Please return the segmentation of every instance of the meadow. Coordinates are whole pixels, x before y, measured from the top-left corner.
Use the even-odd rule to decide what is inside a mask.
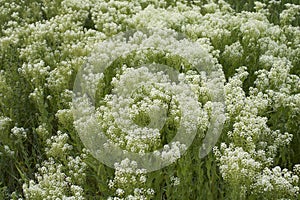
[[[298,0],[192,0],[138,0],[134,1],[112,0],[15,0],[0,0],[0,199],[57,200],[109,199],[110,200],[249,200],[300,199],[300,5]]]

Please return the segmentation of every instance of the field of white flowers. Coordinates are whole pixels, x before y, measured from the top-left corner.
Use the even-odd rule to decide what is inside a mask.
[[[107,199],[114,200],[216,200],[239,200],[300,199],[300,2],[296,0],[198,0],[191,1],[177,0],[137,0],[133,1],[113,0],[0,0],[0,199],[57,200]]]

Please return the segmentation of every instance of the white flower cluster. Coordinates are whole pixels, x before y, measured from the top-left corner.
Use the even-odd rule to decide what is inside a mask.
[[[172,163],[179,159],[182,155],[182,151],[183,152],[187,150],[187,148],[185,144],[180,144],[180,142],[176,141],[178,142],[173,142],[170,144],[164,145],[162,152],[156,151],[154,151],[155,156],[159,157],[160,158],[165,162],[170,162]]]
[[[247,183],[255,178],[256,173],[258,173],[262,168],[262,164],[252,158],[251,154],[245,151],[240,147],[235,147],[232,143],[228,148],[226,144],[222,143],[220,150],[220,153],[216,148],[215,150],[216,155],[219,156],[219,162],[223,164],[220,167],[220,171],[225,181],[228,181],[234,183],[236,182],[240,184],[244,184]]]
[[[91,10],[92,16],[92,18],[95,24],[95,29],[99,30],[109,36],[110,36],[119,32],[122,31],[126,30],[127,22],[128,19],[130,19],[130,16],[142,10],[142,8],[138,1],[131,2],[117,1],[101,1],[93,6]]]
[[[28,140],[37,149],[46,147],[46,156],[51,157],[39,167],[36,179],[23,186],[24,194],[27,199],[82,199],[83,191],[79,183],[84,179],[84,165],[81,159],[68,156],[69,152],[78,150],[67,143],[68,138],[79,130],[85,134],[81,135],[82,142],[90,142],[95,150],[99,146],[93,145],[98,132],[94,126],[99,125],[109,141],[129,151],[142,154],[153,151],[157,157],[173,162],[179,159],[188,146],[195,131],[201,139],[207,131],[212,138],[217,137],[223,123],[223,106],[213,101],[222,101],[224,73],[229,80],[225,87],[227,109],[226,118],[228,125],[220,148],[214,150],[225,184],[255,199],[296,198],[299,193],[299,165],[295,165],[300,154],[295,143],[299,143],[300,89],[299,79],[300,41],[299,16],[300,5],[285,4],[286,9],[279,13],[277,23],[271,21],[273,7],[283,6],[284,1],[273,0],[253,3],[255,12],[244,11],[236,12],[224,0],[213,0],[206,4],[200,1],[139,0],[133,1],[111,0],[104,1],[86,0],[68,0],[31,2],[29,6],[23,1],[10,2],[3,0],[0,7],[0,61],[0,108],[1,154],[22,157],[22,149],[29,149],[24,142]],[[139,173],[134,161],[124,160],[116,166],[115,177],[111,184],[117,199],[147,199],[153,195],[153,190],[143,186],[146,180],[143,169]],[[72,91],[75,74],[87,65],[81,81],[86,83],[77,86],[86,92],[85,98],[77,99],[71,111]],[[294,172],[276,166],[282,152],[299,156],[293,160]],[[152,68],[148,63],[167,65],[179,73],[174,77],[159,68]],[[9,136],[22,138],[20,146],[15,145]],[[26,165],[19,161],[14,163],[17,169],[24,169]],[[176,177],[171,179],[174,185],[180,184]],[[288,147],[294,145],[291,154]],[[136,182],[130,179],[131,175],[136,178]],[[86,58],[90,55],[90,60],[86,64]],[[137,184],[128,190],[130,184]],[[161,152],[155,150],[161,148]]]
[[[99,108],[100,116],[100,123],[102,128],[113,141],[120,146],[133,152],[142,152],[149,151],[153,148],[157,148],[160,143],[160,133],[158,128],[163,128],[159,123],[167,116],[168,103],[171,105],[169,112],[178,117],[177,121],[179,121],[179,111],[176,107],[176,100],[171,100],[170,90],[167,87],[167,77],[163,77],[162,75],[149,73],[146,67],[143,67],[136,70],[130,68],[124,69],[123,75],[119,75],[119,81],[115,78],[111,81],[114,87],[111,95],[107,95],[104,100],[106,105]]]
[[[67,133],[63,133],[60,131],[58,131],[56,136],[51,136],[51,138],[46,140],[47,146],[45,149],[47,156],[57,158],[61,157],[65,157],[68,153],[73,147],[67,143],[67,141],[69,138],[68,134]]]
[[[299,193],[299,188],[300,187],[296,186],[299,180],[299,178],[297,175],[293,175],[291,172],[286,169],[280,170],[282,169],[278,166],[277,166],[272,169],[266,168],[265,168],[260,175],[256,178],[255,182],[252,186],[252,193],[257,194],[262,194],[266,196],[272,197],[273,196],[275,198],[280,196],[288,198],[289,197],[296,197]]]
[[[45,148],[46,153],[49,158],[42,163],[41,165],[37,164],[38,171],[35,175],[35,180],[31,180],[27,183],[23,183],[23,188],[24,194],[26,199],[57,199],[76,200],[80,200],[84,199],[84,193],[83,189],[80,185],[85,181],[85,170],[87,166],[83,160],[86,156],[85,152],[79,156],[73,157],[67,155],[73,147],[67,143],[69,137],[66,133],[64,134],[60,131],[58,131],[57,135],[52,137],[46,141],[48,147]],[[41,126],[40,129],[44,129]]]
[[[12,128],[11,131],[12,135],[16,137],[17,138],[26,138],[27,136],[27,130],[26,130],[22,127],[16,127],[16,126]]]
[[[105,104],[99,107],[99,120],[101,127],[111,140],[116,144],[130,151],[142,153],[155,149],[162,145],[160,129],[162,129],[167,120],[171,120],[175,129],[182,128],[188,136],[193,131],[197,129],[197,123],[200,116],[195,111],[198,106],[193,93],[189,94],[183,91],[190,89],[182,82],[176,85],[171,83],[171,80],[161,72],[155,73],[150,73],[147,67],[142,67],[137,69],[129,68],[124,68],[122,75],[116,74],[117,78],[113,78],[112,82],[113,88],[111,94],[104,97]],[[193,113],[189,113],[185,111],[195,112]]]
[[[69,171],[65,174],[64,166],[52,158],[50,158],[42,163],[42,165],[38,167],[38,173],[35,174],[35,176],[37,183],[33,180],[31,180],[23,185],[23,189],[24,193],[26,199],[34,200],[47,199],[51,200],[54,199],[82,200],[84,199],[83,194],[83,189],[79,185],[75,184],[74,178],[72,177],[83,172],[81,171],[84,167],[81,160],[77,160],[79,159],[70,157]]]
[[[2,131],[6,128],[7,124],[8,126],[11,121],[11,119],[7,117],[0,116],[0,130]]]
[[[150,188],[145,188],[146,176],[147,171],[144,169],[140,169],[137,167],[137,163],[135,161],[131,161],[128,159],[126,159],[121,161],[121,163],[116,163],[115,166],[116,172],[115,170],[115,175],[114,179],[109,181],[109,186],[110,188],[115,190],[115,193],[116,197],[111,197],[108,199],[113,200],[146,200],[151,198],[154,194],[154,190]]]
[[[271,71],[261,70],[256,83],[260,90],[256,88],[250,88],[250,96],[246,96],[245,92],[241,89],[244,80],[248,74],[243,67],[238,70],[236,75],[231,78],[225,87],[228,120],[233,122],[233,130],[227,133],[231,142],[229,147],[222,143],[220,150],[215,149],[215,154],[220,164],[220,169],[223,179],[235,186],[241,184],[244,188],[243,192],[252,191],[253,195],[263,194],[264,195],[269,194],[268,198],[275,197],[286,197],[293,198],[297,196],[299,191],[297,184],[299,177],[286,169],[282,170],[283,176],[278,171],[279,167],[275,167],[272,171],[268,167],[272,166],[279,149],[290,144],[294,135],[286,133],[282,134],[279,130],[272,130],[267,126],[268,118],[259,116],[266,111],[272,102],[272,108],[291,105],[286,102],[288,99],[297,100],[290,91],[297,87],[292,79],[299,79],[294,75],[289,75],[286,71],[290,68],[279,69],[280,65],[272,65]],[[293,103],[290,108],[297,114],[298,110]],[[274,98],[274,93],[283,96],[281,99]],[[266,79],[261,78],[265,74]],[[268,80],[268,84],[263,83]],[[291,88],[288,90],[283,88]]]
[[[180,178],[178,177],[171,176],[170,181],[171,179],[171,184],[174,186],[176,186],[180,184]]]
[[[86,176],[85,172],[87,165],[83,160],[86,156],[85,151],[79,156],[68,156],[69,152],[73,149],[72,145],[68,144],[69,137],[67,133],[63,133],[59,130],[56,135],[46,140],[46,146],[45,151],[48,158],[47,160],[43,161],[41,165],[37,164],[38,171],[35,175],[35,180],[31,180],[23,184],[24,195],[26,199],[32,199],[36,200],[43,199],[57,199],[76,200],[80,200],[84,199],[84,193],[83,189],[81,185],[85,182],[85,178]],[[47,132],[45,125],[41,125],[35,130],[42,132],[42,133]]]
[[[153,28],[146,31],[137,31],[133,33],[126,33],[118,35],[110,40],[102,42],[96,50],[90,57],[88,62],[82,70],[81,76],[77,77],[77,84],[74,93],[78,95],[73,102],[75,121],[76,128],[84,141],[94,150],[101,144],[91,144],[100,141],[96,137],[109,139],[104,145],[106,152],[109,147],[116,145],[126,151],[138,153],[142,156],[146,153],[163,147],[170,142],[166,147],[175,149],[163,149],[160,153],[161,160],[166,163],[171,163],[181,157],[181,153],[189,146],[197,133],[201,139],[209,125],[209,120],[213,119],[213,125],[217,126],[223,122],[215,116],[216,111],[210,108],[206,104],[217,107],[210,101],[222,100],[224,76],[220,66],[214,56],[209,52],[212,48],[208,42],[202,40],[195,42],[185,39],[176,39],[181,36],[169,29],[157,29]],[[96,122],[91,119],[96,117],[99,126],[94,127]],[[100,157],[111,162],[112,156],[108,159]],[[119,64],[119,60],[126,62]],[[221,131],[215,128],[215,132]],[[96,151],[94,155],[100,155]],[[128,36],[128,40],[123,39]],[[162,60],[167,60],[161,64]]]
[[[291,23],[291,22],[295,20],[297,15],[299,16],[300,9],[300,5],[292,4],[288,4],[290,3],[286,4],[287,9],[285,10],[281,13],[280,14],[281,23],[285,25],[287,25]]]
[[[300,164],[296,164],[294,167],[293,171],[300,177]]]
[[[35,129],[36,132],[39,136],[40,137],[44,140],[47,140],[49,136],[49,132],[47,128],[47,124],[45,123],[44,123],[40,125]]]

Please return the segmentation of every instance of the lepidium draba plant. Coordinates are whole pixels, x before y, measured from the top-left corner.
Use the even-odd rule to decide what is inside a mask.
[[[83,142],[100,161],[114,168],[116,163],[121,163],[129,157],[132,161],[137,163],[138,169],[145,169],[147,173],[158,170],[177,161],[192,143],[194,138],[198,139],[199,148],[207,130],[215,140],[209,141],[203,149],[209,149],[216,141],[222,120],[226,117],[222,115],[223,85],[225,78],[217,61],[207,48],[209,44],[204,41],[191,41],[186,38],[178,39],[179,34],[169,29],[150,29],[146,31],[140,31],[123,33],[110,40],[100,43],[98,48],[90,57],[86,65],[76,78],[74,91],[76,95],[73,99],[73,106],[75,126]],[[208,152],[201,149],[203,156]],[[167,178],[169,182],[173,174]],[[162,184],[158,180],[156,184]]]
[[[299,199],[300,128],[299,63],[300,53],[299,2],[295,0],[279,1],[270,0],[258,1],[213,0],[205,1],[141,0],[131,1],[111,0],[99,1],[91,0],[17,1],[0,0],[0,145],[0,199],[252,199]]]
[[[270,100],[267,95],[263,95],[263,93],[256,93],[251,90],[251,95],[247,98],[241,87],[242,80],[247,74],[244,68],[240,68],[235,76],[231,78],[226,86],[228,109],[228,116],[232,121],[233,130],[227,133],[231,142],[229,146],[223,143],[218,151],[216,148],[215,154],[220,163],[220,171],[225,181],[230,183],[230,188],[234,188],[233,192],[238,188],[242,187],[242,192],[238,192],[234,196],[240,195],[240,198],[260,198],[260,195],[269,196],[266,198],[276,198],[280,197],[291,198],[296,198],[299,192],[298,181],[298,176],[284,168],[282,172],[279,165],[271,170],[268,168],[274,165],[274,159],[280,149],[285,147],[290,144],[293,135],[288,133],[282,133],[278,130],[271,130],[267,124],[267,118],[259,116],[266,112]]]
[[[69,136],[65,133],[58,131],[57,135],[52,137],[47,140],[47,146],[45,150],[47,154],[48,159],[44,161],[36,166],[38,170],[35,174],[36,181],[30,179],[29,183],[25,183],[23,186],[24,195],[26,199],[75,199],[84,199],[84,193],[83,189],[80,185],[85,182],[85,173],[86,165],[83,161],[87,154],[83,153],[79,156],[72,156],[68,155],[72,149],[72,145],[68,144],[67,141]]]
[[[154,191],[154,190],[145,186],[145,183],[147,179],[146,176],[146,170],[144,169],[138,169],[137,167],[137,163],[134,161],[130,161],[129,159],[125,159],[120,163],[116,163],[115,166],[115,176],[113,180],[109,180],[109,188],[115,190],[115,197],[111,197],[107,199],[111,199],[113,200],[122,199],[149,199],[153,197]]]

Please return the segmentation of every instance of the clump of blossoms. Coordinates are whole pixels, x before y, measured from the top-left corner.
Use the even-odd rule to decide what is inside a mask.
[[[16,137],[17,138],[26,138],[27,136],[26,132],[28,131],[26,130],[22,127],[19,127],[21,128],[15,126],[15,128],[14,126],[11,130],[12,135]]]
[[[150,199],[152,198],[154,194],[154,190],[145,186],[146,180],[147,180],[146,175],[147,171],[144,169],[140,169],[137,167],[137,163],[135,161],[131,161],[128,159],[124,159],[119,163],[115,163],[115,175],[114,179],[109,181],[109,188],[113,189],[115,192],[115,197],[111,197],[107,199],[114,200],[143,200]]]
[[[180,112],[178,100],[172,94],[175,88],[172,88],[168,82],[170,82],[169,78],[160,73],[153,74],[148,72],[148,68],[142,67],[136,70],[129,68],[124,68],[122,75],[117,74],[115,78],[112,80],[113,90],[111,95],[107,95],[104,99],[105,104],[99,107],[100,116],[99,118],[102,128],[113,142],[124,148],[134,152],[141,152],[150,151],[161,146],[161,138],[160,129],[164,124],[164,120],[173,120],[174,127],[179,126],[180,116]],[[168,119],[165,119],[168,114]]]
[[[220,164],[220,170],[223,178],[227,182],[234,188],[242,186],[243,188],[242,192],[238,192],[241,198],[245,198],[249,194],[258,198],[262,195],[268,195],[268,198],[276,197],[287,198],[296,198],[299,192],[298,182],[299,177],[286,169],[283,169],[282,174],[279,166],[275,167],[272,172],[268,167],[272,167],[275,158],[281,148],[287,146],[291,143],[293,135],[288,133],[282,133],[278,130],[271,130],[267,124],[268,118],[260,116],[265,112],[272,101],[268,95],[261,92],[256,88],[250,88],[250,95],[247,97],[241,87],[244,80],[248,75],[244,67],[237,69],[237,74],[231,78],[225,87],[228,118],[233,124],[233,131],[229,131],[227,134],[231,142],[229,146],[222,144],[220,150],[215,149],[215,153]],[[272,174],[279,171],[281,173]]]
[[[60,131],[58,131],[57,135],[53,136],[49,139],[47,139],[47,146],[45,150],[47,154],[47,156],[52,157],[58,157],[65,156],[65,155],[68,151],[72,150],[72,146],[67,143],[67,141],[69,138],[67,134],[65,132],[64,134]]]
[[[267,168],[263,170],[261,174],[257,176],[257,179],[253,185],[252,184],[253,194],[259,196],[261,195],[268,196],[268,198],[274,197],[273,198],[281,197],[286,198],[293,198],[297,196],[294,196],[299,194],[299,188],[300,187],[296,186],[299,181],[299,177],[286,169],[282,169],[278,166],[275,167],[271,169]]]
[[[72,149],[72,146],[67,143],[68,138],[67,134],[63,134],[59,131],[57,135],[50,138],[47,142],[49,147],[46,148],[47,154],[50,157],[41,164],[36,166],[38,171],[35,175],[35,180],[31,180],[27,183],[23,184],[24,195],[26,199],[70,199],[79,200],[84,199],[84,193],[83,189],[80,185],[85,182],[85,175],[86,165],[83,161],[87,154],[83,153],[79,156],[67,156],[68,152]]]
[[[299,68],[300,54],[299,5],[274,0],[258,2],[248,1],[244,6],[241,1],[231,6],[223,0],[199,1],[140,0],[132,1],[109,0],[105,1],[85,0],[60,0],[31,2],[2,0],[0,7],[0,61],[0,156],[1,160],[0,199],[24,197],[30,199],[81,199],[85,196],[102,199],[110,188],[117,199],[299,199],[299,179],[300,107]],[[153,151],[156,157],[175,164],[156,173],[148,173],[149,177],[139,186],[126,190],[127,185],[117,181],[132,174],[136,177],[140,176],[124,169],[139,169],[133,160],[119,159],[114,175],[99,163],[86,161],[90,173],[87,180],[81,177],[84,161],[73,156],[82,154],[78,132],[86,132],[80,140],[92,144],[92,150],[98,150],[94,144],[98,136],[92,127],[97,125],[102,126],[110,144],[114,143],[128,151],[143,154]],[[91,97],[79,100],[77,110],[84,113],[79,121],[71,105],[73,94],[74,79],[81,67],[89,64],[93,66],[100,65],[100,71],[91,71],[85,78],[86,85],[81,85],[88,95],[95,94],[95,102],[88,101]],[[209,135],[207,151],[214,146],[224,120],[222,104],[213,100],[222,100],[224,73],[226,77],[226,124],[219,147],[215,149],[215,157],[211,155],[204,159],[199,158],[198,151],[205,136]],[[173,77],[145,64],[160,64],[168,66],[178,72],[176,86],[172,84]],[[126,32],[113,42],[103,42],[115,37],[119,32]],[[187,134],[174,139],[176,129]],[[117,184],[118,188],[105,184],[109,178]],[[188,148],[191,137],[196,132],[194,143]],[[138,76],[145,77],[145,81],[138,80]],[[136,86],[135,90],[128,90],[131,85]],[[92,63],[86,64],[87,57]],[[217,160],[219,169],[214,165]],[[201,151],[201,158],[206,152]],[[165,120],[158,120],[165,116]]]
[[[206,48],[207,44],[203,41],[195,42],[184,39],[177,39],[181,36],[169,29],[150,29],[146,31],[129,32],[121,34],[112,39],[99,44],[97,51],[91,55],[88,62],[76,79],[75,96],[73,104],[76,128],[80,133],[82,140],[94,150],[94,154],[111,163],[114,158],[119,159],[117,155],[112,155],[106,158],[100,154],[96,146],[100,146],[101,151],[112,152],[109,148],[116,145],[126,151],[137,153],[141,156],[163,147],[160,152],[154,151],[155,156],[165,163],[171,163],[178,159],[191,143],[193,138],[198,132],[198,137],[202,138],[209,124],[209,120],[213,112],[206,104],[218,105],[215,101],[222,97],[222,85],[225,77],[215,59]],[[103,138],[108,140],[103,143],[103,149],[98,143]],[[198,48],[197,53],[192,50]],[[128,40],[123,39],[128,36]],[[172,141],[172,145],[167,144]],[[176,152],[173,157],[172,152]]]
[[[26,199],[62,199],[69,199],[80,200],[85,199],[83,190],[81,186],[74,183],[79,180],[77,176],[82,176],[82,169],[84,168],[84,164],[82,164],[82,160],[78,157],[74,158],[69,156],[69,163],[67,167],[70,171],[65,172],[66,166],[57,162],[57,161],[52,158],[50,158],[42,163],[38,168],[38,171],[35,175],[37,182],[30,180],[29,183],[25,183],[23,186],[24,195]],[[80,182],[77,183],[80,184]]]
[[[121,75],[117,74],[117,78],[113,78],[112,83],[113,88],[111,94],[105,96],[102,104],[99,108],[99,119],[100,125],[103,130],[114,143],[130,151],[135,152],[143,153],[151,151],[159,147],[171,140],[172,136],[166,135],[162,136],[161,130],[166,126],[165,123],[172,124],[174,130],[179,129],[181,123],[189,124],[190,127],[195,126],[193,123],[197,123],[198,120],[185,121],[191,116],[196,117],[201,115],[195,112],[187,114],[186,111],[181,111],[181,109],[197,110],[199,106],[195,100],[195,95],[186,93],[185,97],[182,97],[183,90],[190,90],[184,84],[184,80],[180,80],[179,84],[171,83],[170,78],[161,72],[155,73],[150,73],[147,67],[143,67],[136,69],[123,67],[122,71],[124,71]],[[184,107],[189,104],[189,108]],[[193,103],[189,101],[194,101]]]

